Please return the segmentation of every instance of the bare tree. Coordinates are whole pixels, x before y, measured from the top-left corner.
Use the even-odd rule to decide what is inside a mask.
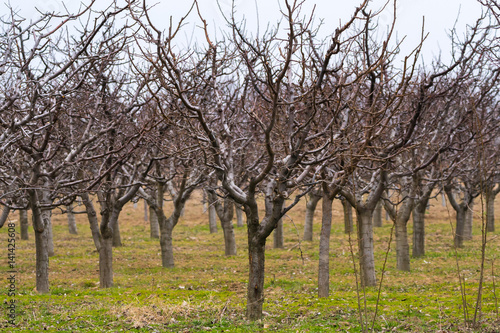
[[[27,198],[33,214],[33,225],[35,232],[36,254],[36,289],[43,294],[49,291],[48,275],[49,239],[51,230],[50,225],[50,210],[55,206],[69,204],[71,195],[63,190],[69,188],[68,177],[78,160],[83,158],[82,151],[94,141],[85,135],[74,141],[66,140],[71,117],[64,109],[71,100],[70,96],[81,87],[82,81],[76,80],[76,76],[85,77],[92,65],[99,57],[87,57],[88,48],[94,40],[99,38],[99,33],[106,30],[106,24],[125,9],[113,4],[103,12],[94,12],[90,10],[92,3],[74,15],[43,14],[37,21],[24,25],[24,21],[12,10],[8,27],[6,67],[8,71],[1,77],[7,79],[0,108],[1,119],[0,124],[4,130],[0,137],[0,144],[3,155],[10,157],[2,162],[2,172],[7,178],[6,183],[16,184],[17,190],[13,193],[19,198]],[[79,37],[67,38],[63,29],[79,19],[83,25]],[[24,210],[29,205],[25,203],[17,207]],[[65,146],[70,141],[74,146]],[[22,177],[16,176],[23,170]]]

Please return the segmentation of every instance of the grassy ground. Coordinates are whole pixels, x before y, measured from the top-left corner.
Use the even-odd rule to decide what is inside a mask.
[[[119,332],[123,331],[152,332],[246,332],[267,331],[294,332],[357,332],[363,330],[358,308],[365,312],[370,329],[377,302],[378,288],[357,291],[348,236],[343,233],[343,219],[339,202],[334,204],[334,223],[331,242],[331,297],[318,300],[316,287],[321,204],[315,216],[314,242],[299,242],[303,227],[305,202],[298,205],[285,220],[285,249],[272,249],[272,237],[267,241],[264,316],[261,322],[249,323],[244,318],[247,277],[246,228],[235,228],[239,255],[229,258],[224,256],[222,232],[209,234],[207,215],[203,214],[199,193],[188,202],[185,215],[174,231],[175,269],[161,268],[159,242],[149,238],[149,226],[143,219],[142,201],[135,210],[130,203],[121,215],[120,224],[124,246],[114,249],[114,288],[102,290],[98,287],[98,255],[93,244],[85,215],[77,215],[79,235],[69,235],[66,224],[66,216],[55,212],[53,216],[56,255],[50,259],[50,274],[51,294],[39,296],[35,290],[35,254],[33,233],[28,241],[17,239],[16,260],[17,315],[15,328],[7,323],[7,303],[13,297],[7,297],[7,259],[5,254],[1,265],[2,281],[0,331],[27,331]],[[396,271],[395,266],[395,250],[389,252],[374,324],[374,331],[409,332],[500,332],[497,298],[500,294],[500,260],[495,260],[500,248],[498,233],[490,234],[487,248],[481,321],[475,329],[464,326],[464,313],[473,320],[480,270],[480,212],[474,218],[474,239],[456,254],[452,244],[451,222],[455,216],[435,200],[427,216],[426,257],[412,260],[412,273]],[[380,281],[392,225],[385,221],[384,226],[375,230],[375,252],[377,273]],[[0,244],[6,253],[8,232],[4,227],[0,233]],[[466,300],[462,300],[458,271],[464,279]],[[10,220],[18,219],[15,213]]]

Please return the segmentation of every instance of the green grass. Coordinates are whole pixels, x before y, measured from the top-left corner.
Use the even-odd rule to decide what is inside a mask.
[[[272,249],[272,236],[268,241],[266,253],[266,268],[264,318],[257,322],[248,322],[245,317],[248,259],[246,251],[246,228],[235,228],[239,254],[234,257],[224,257],[222,231],[210,235],[206,215],[202,214],[199,194],[195,195],[186,208],[186,214],[174,231],[175,269],[161,268],[159,241],[149,239],[149,226],[142,218],[143,210],[127,204],[120,221],[123,247],[114,249],[114,288],[102,290],[98,286],[98,256],[84,215],[77,215],[79,235],[68,234],[64,215],[53,213],[55,254],[50,260],[50,294],[40,295],[35,292],[35,258],[33,234],[28,241],[17,240],[16,260],[17,264],[17,314],[15,327],[8,325],[5,311],[0,311],[0,331],[17,332],[59,331],[64,332],[245,332],[362,332],[362,323],[358,309],[358,302],[368,319],[366,325],[370,328],[377,307],[373,330],[383,332],[456,332],[496,332],[500,330],[500,323],[493,285],[495,279],[498,296],[500,281],[498,275],[500,263],[494,261],[500,250],[498,233],[489,236],[483,294],[482,316],[479,327],[469,328],[465,326],[458,271],[465,282],[466,303],[469,320],[473,318],[478,286],[480,263],[480,221],[475,219],[474,238],[456,253],[454,249],[448,212],[436,203],[426,215],[426,257],[411,260],[411,272],[396,271],[394,239],[389,253],[377,308],[378,288],[360,289],[358,296],[348,237],[343,232],[342,210],[338,202],[334,205],[330,265],[330,298],[317,299],[317,269],[321,208],[315,213],[314,242],[299,242],[303,226],[305,204],[301,203],[289,213],[293,223],[285,219],[285,249]],[[377,275],[380,281],[392,225],[386,221],[383,227],[375,229],[375,251]],[[7,244],[6,229],[0,229],[0,244]],[[2,276],[7,276],[7,261],[5,255],[1,267]],[[4,310],[10,298],[3,292],[0,298]],[[412,230],[410,222],[409,230],[410,242]]]

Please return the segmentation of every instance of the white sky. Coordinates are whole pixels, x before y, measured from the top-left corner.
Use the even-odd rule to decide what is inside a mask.
[[[406,35],[402,48],[402,54],[409,53],[419,42],[421,32],[422,18],[425,17],[425,31],[429,33],[429,37],[425,43],[423,52],[426,62],[430,62],[431,58],[441,52],[445,60],[450,51],[450,44],[447,34],[456,22],[456,26],[459,33],[464,34],[466,24],[473,24],[481,13],[481,7],[476,0],[398,0],[397,5],[397,35],[399,40]],[[339,25],[339,20],[346,22],[352,12],[361,0],[306,0],[302,11],[304,15],[309,14],[315,4],[315,22],[324,21],[320,33],[325,36],[334,31]],[[275,24],[280,17],[280,3],[284,4],[284,0],[234,0],[238,17],[246,17],[248,31],[255,34],[259,25],[261,34],[265,29],[268,23]],[[191,4],[191,0],[147,0],[148,5],[156,4],[152,12],[153,21],[161,27],[167,28],[171,16],[175,24],[187,11]],[[54,11],[64,12],[65,5],[70,11],[76,11],[81,1],[69,0],[64,1],[56,0],[23,0],[22,2],[12,1],[13,7],[19,9],[19,13],[28,20],[38,17],[35,7],[42,11]],[[221,35],[220,31],[225,25],[220,9],[229,15],[231,8],[232,0],[219,0],[219,6],[216,0],[199,0],[201,11],[208,23],[214,38]],[[189,17],[190,22],[195,22],[199,25],[186,25],[180,38],[184,40],[202,38],[197,14],[194,10]],[[379,18],[379,25],[385,26],[391,23],[393,15],[393,6],[391,2]],[[385,0],[372,0],[370,6],[374,10],[379,9]],[[0,17],[8,13],[6,6],[2,3],[0,7]],[[96,5],[104,7],[108,0],[97,0]]]

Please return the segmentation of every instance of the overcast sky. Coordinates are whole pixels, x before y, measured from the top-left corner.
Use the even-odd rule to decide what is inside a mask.
[[[423,53],[427,62],[441,51],[445,60],[450,51],[450,43],[447,35],[450,29],[456,24],[457,30],[460,34],[464,33],[466,24],[473,24],[481,13],[481,6],[474,0],[398,0],[397,5],[397,33],[398,39],[407,36],[402,46],[402,54],[407,53],[418,44],[421,32],[422,18],[425,17],[425,31],[429,33]],[[315,24],[323,23],[320,32],[322,36],[326,36],[335,30],[339,25],[339,20],[345,23],[360,1],[356,0],[306,0],[302,11],[304,15],[310,14],[315,5]],[[261,34],[269,23],[274,24],[280,17],[280,3],[282,6],[285,0],[234,0],[235,7],[237,12],[236,17],[241,19],[245,16],[248,31],[255,34],[258,26]],[[36,8],[43,12],[47,11],[64,12],[66,7],[71,11],[76,11],[81,1],[39,0],[24,0],[22,1],[11,1],[13,7],[18,9],[21,15],[27,19],[35,19],[38,15]],[[153,21],[161,27],[166,29],[171,15],[175,24],[186,12],[192,3],[188,0],[146,0],[149,5],[156,4],[152,12]],[[203,15],[207,21],[213,38],[220,37],[225,24],[221,11],[226,14],[230,14],[232,0],[202,0],[198,0]],[[196,22],[198,28],[194,24],[185,26],[181,38],[185,41],[192,41],[201,36],[198,15],[194,12],[189,16],[190,22]],[[380,26],[386,26],[391,23],[393,16],[393,6],[391,2],[380,16],[379,21]],[[371,9],[378,10],[385,1],[381,0],[373,0],[370,5]],[[0,16],[7,14],[6,7],[2,4],[0,8]],[[108,0],[97,0],[97,6],[103,6]]]

